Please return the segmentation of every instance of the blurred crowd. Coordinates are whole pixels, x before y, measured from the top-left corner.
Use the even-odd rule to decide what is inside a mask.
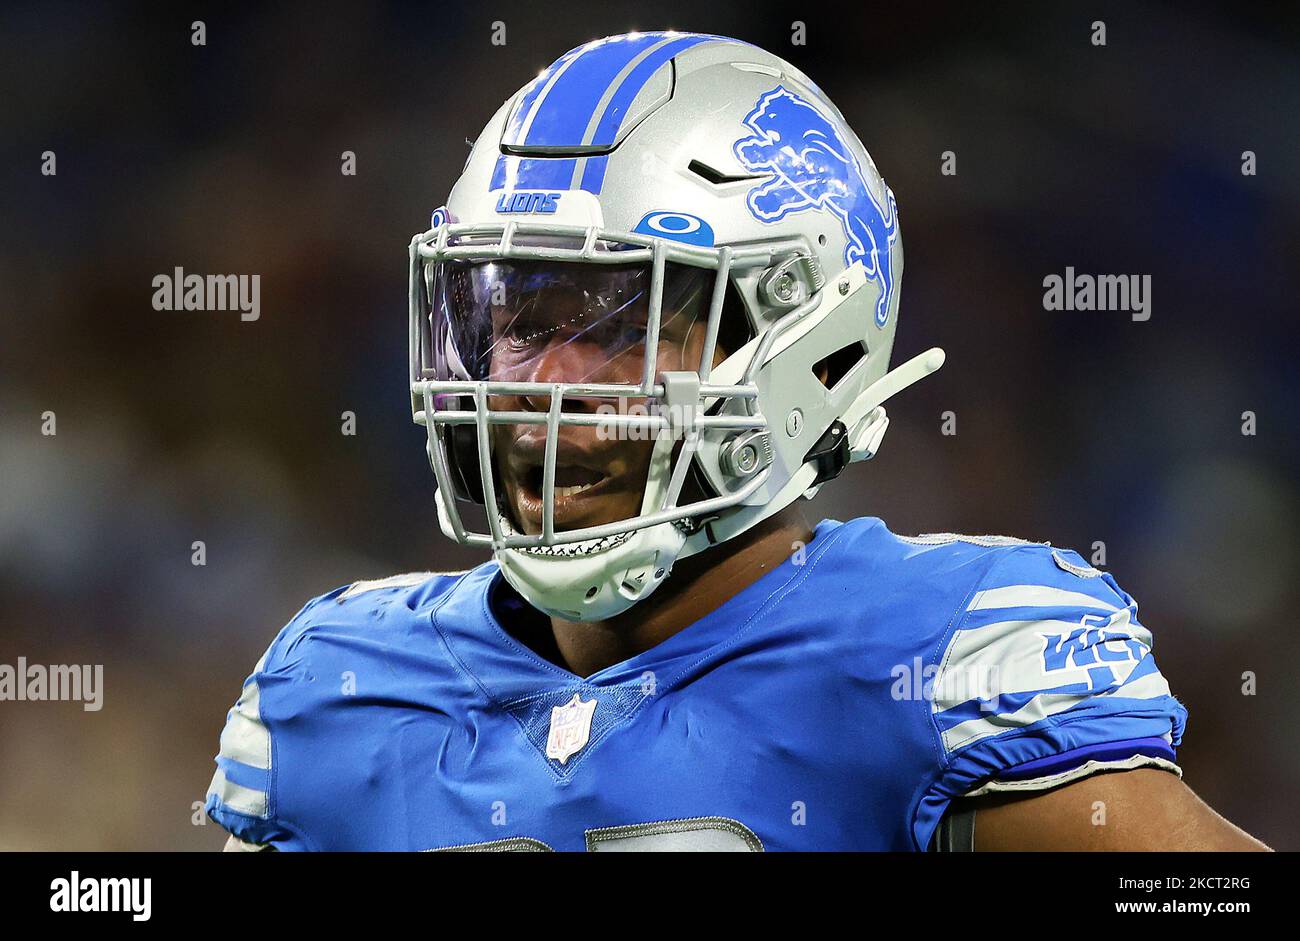
[[[1004,533],[1105,554],[1104,565],[1138,601],[1163,671],[1191,713],[1181,759],[1189,784],[1228,817],[1276,847],[1299,847],[1298,561],[1300,198],[1295,115],[1300,113],[1300,13],[1167,4],[1028,5],[986,10],[859,4],[808,16],[805,45],[791,45],[791,11],[774,1],[708,6],[671,0],[654,5],[578,2],[556,17],[529,5],[286,4],[260,10],[9,3],[0,12],[0,160],[5,206],[0,241],[0,569],[0,662],[105,664],[104,709],[86,713],[78,703],[0,703],[0,849],[210,849],[222,843],[215,825],[197,822],[225,714],[264,647],[307,598],[354,580],[413,570],[461,569],[487,558],[446,541],[437,528],[421,430],[411,425],[406,385],[406,244],[443,200],[482,125],[501,102],[562,52],[589,39],[638,27],[710,31],[753,41],[798,64],[839,104],[897,195],[906,259],[895,362],[936,344],[949,350],[948,366],[891,405],[893,426],[876,461],[850,470],[807,509],[811,518],[881,515],[895,532]],[[261,316],[153,310],[151,279],[179,265],[192,272],[261,274]],[[1043,278],[1065,270],[1152,275],[1152,316],[1043,310]],[[205,16],[206,46],[192,46],[192,20]],[[1107,45],[1092,45],[1092,20],[1107,21]],[[356,153],[356,176],[339,172],[343,151]],[[1240,173],[1245,150],[1257,154],[1257,175]],[[956,175],[940,174],[942,152],[955,153]],[[356,413],[356,435],[341,434],[342,412]],[[40,174],[44,152],[54,152],[57,174]],[[505,46],[492,45],[494,19],[505,23]],[[942,434],[943,413],[953,412],[956,435]]]

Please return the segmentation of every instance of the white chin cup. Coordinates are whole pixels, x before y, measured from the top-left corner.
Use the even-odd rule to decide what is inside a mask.
[[[600,621],[616,616],[646,597],[666,579],[685,541],[683,533],[671,523],[662,523],[616,537],[608,548],[566,555],[549,554],[548,550],[502,549],[494,553],[503,574],[512,587],[534,607],[549,615],[573,621]],[[584,546],[580,543],[550,549],[574,549]]]
[[[503,548],[493,553],[506,579],[525,600],[548,615],[574,621],[599,621],[614,617],[650,595],[667,577],[687,541],[684,532],[670,521],[600,539],[531,549]],[[657,510],[668,485],[674,441],[662,436],[655,443],[641,510],[642,515]],[[502,528],[511,527],[508,517],[502,513]]]

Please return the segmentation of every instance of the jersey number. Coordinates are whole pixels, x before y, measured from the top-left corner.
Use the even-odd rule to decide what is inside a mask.
[[[764,848],[756,833],[737,821],[722,817],[701,817],[592,829],[584,831],[586,849],[591,852],[671,852],[694,851],[723,852],[761,852]],[[485,852],[552,852],[552,847],[540,840],[528,837],[512,837],[499,840],[442,848],[438,851]]]

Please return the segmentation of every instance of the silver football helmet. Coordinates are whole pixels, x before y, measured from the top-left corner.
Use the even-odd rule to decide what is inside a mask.
[[[441,528],[460,543],[491,547],[505,577],[534,607],[572,621],[609,619],[647,596],[668,577],[676,561],[737,536],[876,451],[888,423],[882,402],[943,364],[937,347],[889,372],[903,261],[894,197],[840,112],[802,71],[754,46],[717,36],[665,32],[628,34],[590,42],[565,54],[504,104],[480,134],[446,204],[410,245],[410,374],[414,421],[426,426]],[[636,501],[608,519],[632,482]],[[475,531],[464,514],[478,505],[485,523]]]

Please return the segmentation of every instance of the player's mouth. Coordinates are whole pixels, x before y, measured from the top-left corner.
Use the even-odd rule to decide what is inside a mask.
[[[620,476],[609,466],[602,467],[597,460],[582,455],[580,463],[567,459],[565,454],[557,454],[554,482],[554,520],[557,530],[570,529],[613,521],[611,513],[613,498],[622,491],[618,486]],[[507,463],[506,481],[513,508],[525,530],[534,533],[541,532],[543,515],[543,468],[540,455],[515,452]]]

